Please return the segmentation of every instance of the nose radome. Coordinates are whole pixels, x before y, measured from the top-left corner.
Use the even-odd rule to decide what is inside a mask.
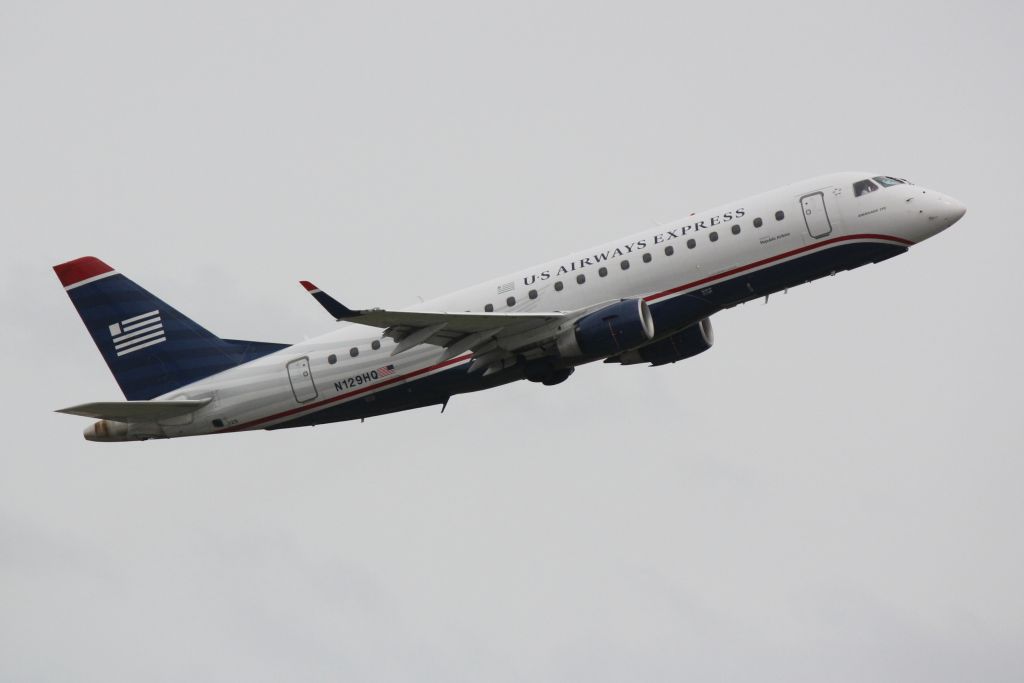
[[[951,224],[954,223],[964,216],[967,210],[965,205],[953,199],[950,199],[952,214]]]
[[[909,193],[904,197],[905,215],[904,231],[908,239],[917,242],[930,238],[947,229],[962,218],[966,212],[966,207],[957,200],[936,191],[918,187],[911,187]]]
[[[949,227],[961,219],[966,214],[966,206],[960,202],[950,197],[943,197],[942,202],[942,211],[943,217],[946,221]]]

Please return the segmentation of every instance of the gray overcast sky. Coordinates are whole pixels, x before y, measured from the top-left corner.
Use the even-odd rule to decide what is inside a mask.
[[[1022,14],[1019,3],[509,3],[23,2],[0,1],[0,188],[5,376],[0,487],[0,679],[14,681],[540,680],[1017,681],[1024,679],[1022,496],[1020,207]],[[666,368],[588,366],[556,389],[524,383],[453,400],[443,417],[434,409],[311,429],[112,446],[83,442],[84,421],[50,412],[71,403],[122,398],[49,266],[77,256],[96,254],[222,336],[287,342],[328,331],[334,325],[295,282],[309,277],[354,306],[399,306],[723,202],[824,172],[857,169],[900,175],[963,200],[970,210],[961,223],[910,254],[715,316],[717,345],[705,355]]]

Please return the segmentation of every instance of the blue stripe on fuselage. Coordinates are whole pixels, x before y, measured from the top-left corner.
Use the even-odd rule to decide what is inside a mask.
[[[692,291],[652,299],[649,304],[655,323],[655,329],[666,334],[682,329],[725,308],[808,282],[839,271],[851,269],[896,256],[908,250],[906,246],[876,242],[857,242],[839,244],[786,261],[698,287]],[[483,378],[480,373],[468,374],[468,362],[390,388],[338,403],[268,427],[278,429],[359,419],[420,407],[442,404],[452,395],[485,389],[522,379],[522,371],[517,367]]]

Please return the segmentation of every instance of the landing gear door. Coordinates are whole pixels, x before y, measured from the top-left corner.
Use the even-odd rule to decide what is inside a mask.
[[[296,401],[300,403],[304,403],[316,398],[318,394],[311,375],[310,366],[308,357],[303,357],[287,363],[287,367],[289,379]]]
[[[800,202],[802,212],[809,235],[816,239],[832,234],[832,225],[826,207],[823,194],[821,191],[802,196]]]

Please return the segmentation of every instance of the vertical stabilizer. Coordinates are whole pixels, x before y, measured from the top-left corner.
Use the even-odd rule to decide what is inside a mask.
[[[128,400],[147,400],[275,351],[288,345],[221,339],[95,257],[83,257],[53,267],[57,275],[125,396]]]

